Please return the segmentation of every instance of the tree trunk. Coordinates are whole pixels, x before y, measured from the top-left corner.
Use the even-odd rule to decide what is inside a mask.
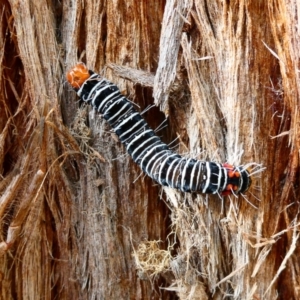
[[[286,0],[254,1],[185,1],[181,0],[159,1],[85,1],[1,0],[0,60],[0,214],[1,218],[0,275],[2,299],[299,299],[299,207],[298,203],[299,181],[299,70],[300,40],[298,30],[299,2]],[[65,81],[65,73],[78,61],[83,61],[91,69],[99,72],[116,84],[142,110],[154,103],[158,106],[143,115],[154,129],[168,116],[168,127],[157,133],[167,143],[178,137],[176,152],[199,159],[247,166],[252,174],[252,187],[240,197],[184,193],[158,185],[142,174],[104,120],[88,106],[80,105],[75,93]]]

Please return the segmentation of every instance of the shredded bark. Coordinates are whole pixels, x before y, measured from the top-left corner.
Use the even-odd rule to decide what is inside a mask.
[[[0,269],[1,299],[276,299],[299,299],[299,178],[299,111],[300,77],[299,2],[290,0],[250,1],[189,1],[185,0],[163,1],[31,1],[1,0],[0,61]],[[167,115],[169,127],[158,133],[167,144],[177,137],[176,151],[189,157],[246,166],[252,173],[253,183],[246,195],[221,199],[217,196],[185,194],[172,189],[159,187],[142,175],[100,116],[88,107],[82,106],[65,80],[65,72],[79,60],[85,62],[90,69],[100,72],[119,86],[122,92],[143,109],[154,102],[164,114],[157,107],[144,114],[151,127],[158,127]]]

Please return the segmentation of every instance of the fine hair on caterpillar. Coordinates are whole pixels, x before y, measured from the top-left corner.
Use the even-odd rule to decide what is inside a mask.
[[[102,115],[109,124],[120,140],[135,163],[139,165],[143,172],[161,185],[177,189],[183,192],[190,192],[225,195],[237,195],[246,192],[249,188],[252,182],[250,172],[246,166],[233,166],[227,163],[222,164],[214,162],[198,160],[191,158],[183,157],[170,149],[168,145],[164,143],[160,139],[147,123],[129,100],[121,94],[117,86],[108,80],[90,70],[88,70],[84,64],[79,63],[67,73],[67,80],[77,93],[81,100],[89,104]]]

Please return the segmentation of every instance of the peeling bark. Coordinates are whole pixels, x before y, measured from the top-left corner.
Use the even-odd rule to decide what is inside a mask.
[[[300,7],[297,1],[282,0],[262,1],[140,1],[82,1],[70,0],[61,2],[2,0],[1,5],[0,56],[0,198],[1,233],[0,248],[1,299],[198,299],[299,299],[299,293],[299,155],[299,66],[300,44],[298,23]],[[178,136],[177,151],[194,157],[239,165],[253,162],[261,164],[267,169],[253,176],[253,185],[244,198],[191,195],[158,186],[142,175],[103,120],[88,107],[80,106],[73,91],[65,84],[65,72],[79,60],[84,61],[89,68],[98,71],[117,84],[126,95],[143,109],[155,102],[168,117],[168,128],[158,133],[166,143]],[[157,127],[165,118],[157,107],[144,114],[151,127]],[[247,201],[258,207],[254,209]]]

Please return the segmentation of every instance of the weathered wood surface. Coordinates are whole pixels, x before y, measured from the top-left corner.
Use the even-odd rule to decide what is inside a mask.
[[[0,262],[1,298],[7,299],[225,299],[299,299],[299,200],[299,69],[300,42],[298,20],[300,6],[297,1],[280,0],[264,1],[166,1],[95,1],[5,1],[1,0],[0,58],[0,180],[1,252]],[[242,198],[228,197],[223,200],[213,196],[189,195],[162,188],[142,176],[135,181],[140,173],[103,120],[88,108],[79,109],[75,94],[65,82],[65,72],[80,59],[90,68],[102,72],[143,109],[155,101],[169,117],[169,127],[159,133],[167,143],[179,135],[178,151],[199,158],[239,164],[254,162],[263,164],[266,168],[264,172],[255,176],[252,187],[246,196],[259,209],[255,209]],[[156,107],[145,115],[151,126],[157,127],[164,118]],[[13,242],[8,252],[6,242]]]

